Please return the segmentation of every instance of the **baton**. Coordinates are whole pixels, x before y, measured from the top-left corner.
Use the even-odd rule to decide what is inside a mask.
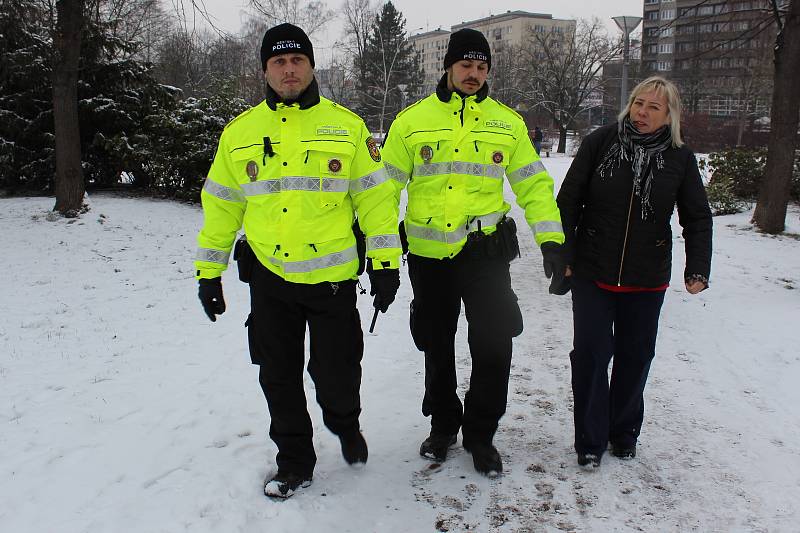
[[[369,333],[373,333],[374,331],[375,326],[379,311],[380,310],[376,307],[374,312],[369,330]]]

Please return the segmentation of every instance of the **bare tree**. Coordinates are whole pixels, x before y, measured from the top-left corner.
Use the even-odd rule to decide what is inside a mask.
[[[492,97],[510,107],[517,108],[522,100],[517,83],[521,76],[525,75],[522,71],[524,67],[519,48],[515,46],[505,45],[496,49],[492,54],[492,67],[489,80]]]
[[[752,221],[761,231],[772,234],[784,231],[795,152],[800,111],[800,101],[795,94],[800,83],[800,0],[791,0],[787,10],[782,14],[779,9],[777,0],[770,0],[779,29],[774,48],[774,83],[771,112],[771,125],[765,173]]]
[[[334,18],[336,12],[327,8],[324,2],[317,0],[306,1],[300,0],[249,0],[249,5],[266,19],[269,26],[287,22],[301,27],[310,37],[327,24]]]
[[[518,83],[519,94],[530,108],[540,107],[548,112],[559,128],[559,141],[557,152],[565,153],[567,130],[580,113],[598,104],[586,104],[591,95],[602,90],[604,81],[599,74],[604,64],[616,56],[619,52],[621,43],[611,39],[599,19],[595,18],[590,21],[579,20],[574,31],[561,32],[557,30],[549,32],[535,32],[530,28],[521,48],[523,60]]]
[[[366,78],[366,65],[363,60],[371,26],[377,14],[376,9],[370,0],[345,0],[340,9],[345,22],[344,37],[338,45],[345,53],[350,63],[355,69],[354,75],[358,79]]]
[[[755,51],[746,64],[737,67],[738,75],[736,79],[736,95],[738,102],[738,109],[736,115],[738,125],[736,146],[742,146],[744,134],[748,123],[767,112],[767,96],[772,88],[771,74],[773,69],[769,61],[769,55],[770,47],[759,41],[755,41],[756,47],[749,43],[740,41],[740,46],[748,46]]]
[[[55,139],[55,157],[56,161],[55,190],[56,202],[53,209],[66,216],[77,216],[82,207],[85,191],[85,186],[81,163],[80,131],[78,113],[78,73],[82,36],[84,25],[86,4],[84,0],[59,0],[55,2],[56,21],[53,45],[53,112]]]

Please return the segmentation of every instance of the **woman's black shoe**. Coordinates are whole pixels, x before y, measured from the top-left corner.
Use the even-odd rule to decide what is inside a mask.
[[[366,441],[360,431],[356,431],[343,435],[339,436],[340,440],[342,454],[346,462],[351,465],[357,465],[366,464],[368,457],[368,450]]]

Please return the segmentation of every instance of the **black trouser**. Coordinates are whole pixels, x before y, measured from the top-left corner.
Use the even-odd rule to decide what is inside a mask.
[[[601,289],[592,281],[572,279],[572,290],[574,329],[574,346],[570,354],[574,402],[575,448],[578,453],[591,453],[602,455],[610,442],[622,446],[631,446],[635,444],[640,433],[644,412],[643,394],[651,362],[654,356],[659,316],[666,291],[648,292],[617,293]],[[613,355],[613,365],[609,387],[608,367]]]
[[[409,275],[414,293],[412,319],[412,330],[416,345],[425,352],[425,393],[422,405],[423,415],[431,417],[432,432],[456,434],[462,425],[464,440],[491,442],[500,419],[505,412],[512,351],[512,338],[522,331],[522,321],[516,297],[512,290],[508,262],[500,258],[471,257],[463,251],[453,259],[431,259],[408,254]],[[454,343],[462,299],[464,303],[468,325],[468,340],[472,361],[470,388],[466,394],[463,408],[457,392]]]
[[[255,267],[250,283],[251,305],[248,333],[252,363],[260,365],[259,381],[267,401],[271,419],[270,436],[278,447],[277,464],[279,470],[311,476],[316,460],[312,440],[312,424],[307,410],[303,383],[304,345],[306,324],[310,335],[310,353],[308,371],[315,384],[317,402],[321,406],[325,425],[336,435],[359,429],[361,365],[363,341],[359,315],[356,306],[355,281],[349,280],[336,283],[303,284],[287,282],[258,263]]]

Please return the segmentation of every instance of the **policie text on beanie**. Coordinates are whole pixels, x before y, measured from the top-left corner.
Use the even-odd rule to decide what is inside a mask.
[[[479,31],[472,29],[466,28],[453,33],[450,37],[446,54],[444,58],[444,69],[446,69],[458,61],[465,60],[471,60],[486,61],[489,71],[491,68],[491,53],[489,44],[484,35]]]
[[[266,72],[266,64],[267,60],[274,56],[289,53],[298,53],[306,55],[309,59],[312,69],[315,65],[312,44],[305,32],[300,28],[288,23],[284,23],[267,30],[263,38],[260,54],[261,59],[262,69]]]

